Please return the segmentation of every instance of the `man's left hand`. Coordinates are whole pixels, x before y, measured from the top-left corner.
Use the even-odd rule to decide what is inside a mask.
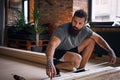
[[[116,55],[115,54],[111,54],[109,60],[109,64],[115,64],[116,62]]]

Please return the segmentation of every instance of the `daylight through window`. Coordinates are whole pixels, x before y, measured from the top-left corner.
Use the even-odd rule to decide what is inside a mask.
[[[120,19],[120,0],[92,0],[92,6],[91,4],[92,8],[92,18],[91,16],[92,20],[91,18],[92,22],[112,22],[117,19]]]

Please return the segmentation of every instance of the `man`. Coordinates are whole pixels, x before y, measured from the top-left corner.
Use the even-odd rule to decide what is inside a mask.
[[[110,64],[114,64],[116,61],[116,57],[114,52],[104,39],[99,35],[91,30],[90,28],[86,26],[87,14],[84,10],[77,10],[74,14],[71,22],[60,25],[54,32],[47,47],[46,52],[47,63],[46,68],[46,74],[51,78],[56,76],[58,69],[63,69],[72,70],[76,68],[77,69],[84,69],[86,64],[88,61],[91,55],[94,48],[95,43],[96,43],[100,46],[107,51],[108,51],[110,57],[109,62]],[[63,61],[59,64],[54,64],[53,59],[58,59],[56,60]]]

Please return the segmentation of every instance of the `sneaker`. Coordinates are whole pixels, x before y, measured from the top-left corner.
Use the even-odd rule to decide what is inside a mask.
[[[87,71],[83,68],[79,68],[75,71],[73,72],[76,73]]]
[[[56,72],[57,72],[56,77],[60,77],[61,75],[60,74],[60,70],[55,66]],[[54,59],[54,65],[55,65],[62,63],[64,63],[56,59]]]
[[[60,70],[59,69],[55,67],[56,69],[56,73],[57,71],[56,77],[60,77],[61,75],[60,74]]]

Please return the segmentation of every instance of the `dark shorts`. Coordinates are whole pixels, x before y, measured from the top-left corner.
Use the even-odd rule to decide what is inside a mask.
[[[66,52],[68,51],[78,53],[78,50],[76,46],[75,48],[73,48],[69,50],[55,50],[54,57],[54,58],[59,59],[61,59]]]

